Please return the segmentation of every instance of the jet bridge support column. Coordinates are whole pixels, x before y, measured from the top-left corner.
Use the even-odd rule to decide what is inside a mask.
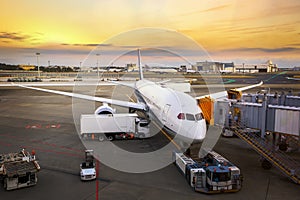
[[[266,126],[266,119],[267,115],[266,117],[267,111],[267,97],[265,93],[264,96],[262,104],[262,116],[261,121],[262,119],[261,130],[261,138],[265,138]]]

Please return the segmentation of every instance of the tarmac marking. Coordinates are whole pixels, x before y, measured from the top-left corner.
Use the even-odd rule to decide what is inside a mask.
[[[96,180],[96,200],[100,199],[99,198],[99,182],[100,181]],[[97,180],[99,177],[99,164],[100,166],[98,159],[96,159],[96,174]]]
[[[57,151],[49,149],[39,148],[41,147],[29,146],[22,146],[21,148],[27,149],[31,149],[38,150],[44,152],[53,153],[61,155],[66,155],[70,156],[75,157],[83,158],[83,156],[78,154],[66,152],[61,151]]]
[[[162,128],[161,130],[161,126],[160,128],[157,123],[153,121],[154,125],[159,129],[160,129],[160,130],[163,134],[169,141],[173,143],[178,150],[181,150],[180,146],[166,133]]]
[[[47,129],[52,128],[56,128],[58,129],[62,126],[59,124],[49,124],[45,125],[39,124],[32,124],[34,125],[29,124],[24,127],[27,129],[43,129],[43,128]]]
[[[12,146],[12,144],[4,142],[1,142],[0,140],[0,144],[6,146]]]
[[[49,146],[54,147],[60,148],[62,149],[66,149],[71,151],[78,152],[82,153],[84,151],[80,149],[77,149],[69,147],[59,145],[52,143],[44,142],[40,140],[30,140],[30,142],[37,143],[38,143]]]
[[[27,149],[31,149],[38,150],[43,152],[54,153],[62,155],[64,155],[62,154],[72,156],[74,157],[78,157],[82,158],[83,156],[78,154],[66,152],[51,150],[52,149],[47,149],[34,146],[30,146],[26,145],[25,146],[21,146],[21,148]],[[0,144],[6,146],[12,146],[12,144],[4,142],[1,142],[0,140]]]
[[[50,146],[56,148],[64,149],[69,150],[74,152],[83,153],[83,150],[63,146],[52,143],[45,142],[38,140],[27,140],[25,141],[31,142],[37,144],[45,145]],[[24,141],[24,140],[12,135],[7,134],[5,135],[1,135],[8,138],[13,138],[13,139],[21,142]]]
[[[127,96],[131,102],[135,102],[127,93],[126,97]]]

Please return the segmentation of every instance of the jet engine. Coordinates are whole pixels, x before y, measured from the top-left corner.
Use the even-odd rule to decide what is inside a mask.
[[[107,104],[108,103],[103,103],[103,105],[97,108],[94,113],[98,115],[105,114],[111,114],[115,113],[115,109],[114,109]]]

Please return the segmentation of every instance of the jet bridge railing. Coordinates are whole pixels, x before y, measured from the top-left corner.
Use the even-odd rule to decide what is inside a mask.
[[[232,131],[234,131],[236,135],[246,142],[265,159],[282,172],[297,184],[300,184],[300,162],[290,157],[287,153],[283,152],[276,148],[275,147],[272,142],[266,137],[270,137],[269,136],[261,137],[260,133],[251,131],[252,129],[248,129],[241,123],[236,123],[235,126],[232,126]]]

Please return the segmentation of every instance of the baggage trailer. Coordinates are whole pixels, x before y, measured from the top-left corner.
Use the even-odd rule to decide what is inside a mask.
[[[139,118],[136,113],[118,113],[114,114],[99,114],[81,115],[80,125],[81,133],[81,137],[84,139],[97,139],[100,141],[104,141],[106,137],[110,141],[117,139],[126,139],[141,138],[145,138],[150,137],[149,128],[149,122],[147,119]]]
[[[16,153],[0,154],[0,176],[3,182],[4,189],[9,190],[32,186],[37,184],[38,179],[37,177],[37,173],[40,169],[40,167],[35,157],[34,152],[31,154],[23,149],[23,150],[18,153]]]
[[[201,159],[201,162],[196,162],[182,153],[173,152],[173,160],[176,165],[184,176],[190,186],[197,192],[208,193],[206,194],[229,192],[236,192],[240,190],[242,185],[242,177],[239,168],[235,166],[223,157],[214,151],[210,151],[205,157]]]

